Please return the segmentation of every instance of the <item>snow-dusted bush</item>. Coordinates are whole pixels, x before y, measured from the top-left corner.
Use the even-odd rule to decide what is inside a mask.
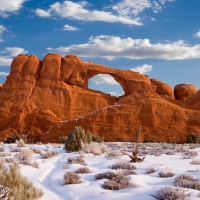
[[[16,143],[18,147],[25,147],[26,146],[24,141],[21,137],[20,140],[17,140]]]
[[[107,145],[106,145],[102,143],[93,142],[89,143],[85,143],[81,142],[82,150],[83,151],[86,153],[91,153],[95,155],[100,155],[108,151],[108,149]]]
[[[172,177],[175,175],[173,172],[164,172],[162,171],[158,173],[159,177],[163,178],[167,178]]]
[[[69,164],[76,164],[87,165],[84,159],[80,156],[76,158],[68,158],[68,160],[67,160]]]
[[[121,169],[130,170],[134,170],[137,168],[135,166],[130,163],[128,163],[125,161],[119,161],[114,164],[109,167],[113,169],[118,169],[116,170]]]
[[[86,167],[83,167],[76,170],[77,175],[78,174],[83,174],[90,173],[90,169]]]
[[[121,157],[121,152],[118,150],[110,150],[106,153],[106,157],[111,158],[109,159],[114,159],[119,157],[120,155]]]
[[[13,148],[9,151],[12,152],[21,152],[23,150],[20,148]]]
[[[6,199],[23,200],[33,200],[41,198],[43,196],[43,192],[41,189],[37,189],[28,179],[29,178],[24,177],[21,175],[19,165],[16,163],[14,163],[8,166],[4,166],[4,162],[0,162],[0,185],[8,191],[6,195],[9,197]],[[3,188],[3,190],[2,192],[6,191]]]
[[[185,152],[189,151],[189,146],[175,146],[174,151],[177,152]]]
[[[77,174],[73,172],[68,172],[65,174],[64,175],[63,179],[64,177],[64,184],[78,184],[82,182],[81,179],[81,177]]]
[[[111,171],[107,172],[101,173],[95,175],[95,179],[97,180],[102,179],[110,179],[116,176],[116,173],[115,173]]]
[[[14,156],[17,160],[21,161],[28,160],[30,157],[31,159],[32,154],[33,156],[33,151],[30,149],[26,149],[22,151],[14,155],[16,156]]]
[[[60,153],[53,151],[49,151],[49,152],[41,154],[41,158],[44,159],[46,159],[54,157],[58,155]]]
[[[42,151],[39,150],[34,148],[31,148],[32,151],[37,154],[42,154]]]
[[[191,162],[191,164],[196,165],[200,165],[200,159],[193,159]]]
[[[196,157],[197,155],[198,157],[198,152],[196,151],[189,151],[185,152],[185,153],[182,158],[185,159],[191,159]]]
[[[155,172],[156,170],[157,169],[153,166],[149,166],[148,168],[147,166],[145,173],[147,174],[151,174]]]
[[[130,182],[128,177],[127,177],[123,174],[118,173],[109,180],[104,182],[103,187],[104,189],[113,190],[118,190],[127,188],[136,187],[138,186],[136,185],[135,185]]]
[[[99,136],[92,134],[88,130],[86,134],[85,131],[80,125],[79,127],[75,127],[75,129],[70,132],[65,143],[65,147],[66,151],[77,151],[81,150],[82,146],[81,145],[81,140],[84,143],[99,142],[97,143],[104,141]]]
[[[187,197],[189,196],[189,194],[185,194],[187,193],[182,189],[170,186],[166,186],[168,187],[164,187],[160,189],[153,195],[150,195],[156,199],[161,200],[186,200],[186,196]]]
[[[200,182],[198,181],[199,180],[189,175],[182,174],[184,175],[180,175],[176,177],[174,181],[174,185],[178,187],[189,188],[197,190],[200,190]]]

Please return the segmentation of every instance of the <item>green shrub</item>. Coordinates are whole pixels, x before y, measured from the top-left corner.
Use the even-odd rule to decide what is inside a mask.
[[[103,141],[100,137],[95,135],[88,131],[85,134],[85,130],[80,126],[79,127],[75,127],[75,129],[69,133],[69,134],[65,143],[65,149],[68,151],[77,151],[81,150],[82,146],[81,145],[81,140],[84,143],[98,142],[99,143]]]
[[[200,142],[200,134],[196,133],[197,134],[191,134],[187,136],[187,143],[192,143],[199,144]]]
[[[38,189],[35,187],[33,185],[27,178],[21,175],[19,166],[16,162],[8,166],[10,167],[4,166],[4,162],[0,161],[0,186],[1,186],[5,189],[3,190],[4,194],[3,194],[4,196],[6,192],[6,197],[8,197],[8,199],[21,200],[32,200],[41,198],[43,195],[43,191],[40,189]]]

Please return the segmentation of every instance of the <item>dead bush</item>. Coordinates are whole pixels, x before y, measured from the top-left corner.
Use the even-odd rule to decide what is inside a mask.
[[[191,164],[196,165],[200,165],[200,159],[193,159],[191,162]]]
[[[186,200],[186,197],[190,196],[188,195],[190,194],[186,194],[186,193],[183,189],[177,188],[170,186],[166,186],[168,187],[164,187],[160,189],[153,195],[150,195],[156,199],[161,200]]]
[[[147,174],[151,174],[155,172],[156,170],[157,169],[153,166],[149,166],[148,168],[147,166],[145,173]]]
[[[135,170],[137,168],[135,166],[130,163],[128,163],[124,161],[119,161],[114,164],[110,166],[110,168],[118,170],[119,169],[131,170]]]
[[[200,182],[197,181],[199,180],[189,175],[182,174],[184,175],[180,175],[176,177],[174,181],[174,185],[178,187],[188,188],[198,190],[200,190]]]
[[[196,157],[197,155],[198,157],[198,152],[196,151],[189,151],[185,152],[185,153],[182,158],[185,159],[192,159]]]
[[[1,162],[0,165],[0,185],[4,187],[5,188],[9,188],[8,191],[8,199],[21,200],[33,200],[41,198],[43,196],[43,192],[41,189],[37,189],[27,178],[21,175],[19,165],[16,163],[14,163],[5,167],[3,162]]]
[[[93,142],[89,143],[85,143],[81,142],[82,150],[83,151],[86,153],[91,153],[95,155],[100,155],[108,151],[108,149],[107,145],[106,145],[102,143]]]
[[[83,174],[90,173],[90,169],[86,167],[83,167],[76,170],[77,175],[78,174]]]
[[[117,173],[119,174],[117,174],[109,180],[104,182],[103,187],[104,189],[113,190],[118,190],[127,188],[136,187],[138,186],[131,183],[130,182],[128,177],[127,177],[123,174]]]
[[[26,146],[24,141],[21,137],[20,140],[17,140],[16,143],[18,147],[25,147]]]
[[[64,175],[63,179],[64,177],[64,185],[67,184],[78,184],[82,182],[80,176],[77,174],[73,172],[68,172],[65,174]]]
[[[84,159],[80,156],[76,158],[68,158],[68,160],[67,160],[69,164],[76,164],[87,165]]]
[[[53,151],[49,151],[49,152],[41,154],[41,158],[44,159],[46,159],[54,157],[58,155],[60,153]]]
[[[163,178],[167,178],[172,177],[175,175],[173,172],[160,172],[158,173],[159,177]]]

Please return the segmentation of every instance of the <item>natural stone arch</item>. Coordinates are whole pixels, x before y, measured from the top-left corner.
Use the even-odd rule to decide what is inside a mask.
[[[93,76],[89,79],[87,80],[88,84],[88,86],[87,84],[88,89],[96,90],[104,93],[109,94],[112,96],[121,96],[125,95],[125,92],[123,88],[120,83],[116,81],[114,77],[112,75],[105,73],[107,74],[98,73],[98,74]],[[91,80],[96,77],[100,76],[102,75],[106,75],[107,77],[105,78],[112,78],[114,79],[109,81],[114,81],[113,83],[103,82],[97,83],[96,84],[94,80]],[[116,88],[120,90],[120,95],[117,95],[117,92],[115,95],[110,93],[109,92],[104,90],[105,89],[96,89],[99,87],[97,85],[101,85],[99,84],[106,86],[104,85],[109,85],[109,89],[111,90],[115,89],[113,90],[116,90]],[[93,89],[90,85],[91,83],[95,84],[97,87],[97,88]],[[99,80],[101,81],[101,76]],[[117,91],[112,91],[115,92]]]

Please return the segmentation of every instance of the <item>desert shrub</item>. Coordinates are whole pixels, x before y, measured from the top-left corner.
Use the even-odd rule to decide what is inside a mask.
[[[118,158],[120,155],[121,157],[121,152],[118,150],[111,150],[106,153],[106,157],[111,158],[109,159]]]
[[[3,147],[0,147],[0,152],[4,152],[5,151]]]
[[[23,150],[20,148],[14,148],[9,151],[11,152],[21,152]]]
[[[197,155],[198,157],[198,152],[196,151],[189,151],[185,152],[185,153],[182,158],[185,159],[191,159],[196,157]]]
[[[110,179],[116,176],[116,173],[115,173],[111,171],[107,172],[101,173],[95,175],[95,179],[97,180],[102,179]]]
[[[33,151],[30,149],[26,149],[16,154],[15,155],[14,157],[18,160],[20,161],[21,160],[26,160],[30,158],[33,154]]]
[[[4,157],[11,156],[11,154],[6,152],[2,152],[4,153],[0,153],[0,157]]]
[[[166,186],[168,187],[164,187],[160,189],[153,195],[150,195],[156,199],[161,200],[185,200],[189,195],[190,194],[186,194],[186,193],[183,189],[177,188],[170,186]]]
[[[87,165],[84,159],[80,156],[76,158],[68,158],[68,160],[67,160],[69,164],[76,164]]]
[[[130,170],[134,170],[137,168],[135,166],[130,163],[128,163],[124,161],[119,161],[114,164],[110,166],[110,168],[115,169],[121,169]]]
[[[12,157],[7,158],[9,157],[7,157],[0,160],[1,161],[7,163],[13,163],[15,159]]]
[[[49,152],[41,154],[41,158],[44,159],[46,159],[54,157],[58,155],[60,153],[53,151],[49,151]]]
[[[200,134],[196,133],[197,134],[191,134],[187,136],[187,143],[191,143],[200,144]]]
[[[126,176],[129,175],[136,175],[138,174],[134,171],[130,170],[125,170],[118,172],[121,173]]]
[[[32,151],[37,154],[42,154],[42,151],[39,150],[34,148],[31,148]]]
[[[127,188],[136,187],[137,187],[137,186],[131,183],[130,182],[128,177],[127,177],[123,174],[119,174],[121,173],[117,174],[114,176],[109,180],[104,182],[103,187],[104,189],[113,190],[118,190]]]
[[[155,172],[156,170],[157,169],[153,166],[149,166],[148,168],[147,166],[145,173],[147,174],[151,174]]]
[[[63,179],[64,177],[64,184],[78,184],[82,182],[81,179],[81,177],[77,174],[73,172],[68,172],[65,174],[64,175]]]
[[[167,178],[172,177],[175,175],[173,172],[162,172],[162,171],[158,173],[159,177],[163,178]]]
[[[27,178],[21,175],[19,165],[16,163],[14,163],[10,165],[5,167],[3,162],[1,162],[0,165],[0,185],[4,187],[5,188],[9,188],[7,193],[8,199],[21,200],[32,200],[41,198],[43,196],[43,192],[41,189],[37,189]]]
[[[189,175],[182,174],[184,175],[180,175],[176,177],[174,181],[174,185],[178,187],[188,188],[198,190],[200,190],[200,182],[197,181],[199,180]]]
[[[0,199],[5,200],[7,200],[9,197],[9,191],[10,189],[9,188],[2,185],[0,185]]]
[[[175,152],[185,152],[189,151],[189,146],[180,146],[182,147],[178,146],[175,146],[174,148]]]
[[[81,174],[90,173],[90,169],[86,167],[83,167],[76,170],[77,175],[78,174]]]
[[[14,143],[16,142],[16,140],[20,140],[21,137],[18,135],[12,135],[14,136],[10,136],[3,142],[5,143],[9,143],[7,144]]]
[[[64,169],[69,169],[70,168],[68,164],[63,164],[62,167]]]
[[[191,162],[191,164],[196,165],[200,165],[200,159],[193,159]]]
[[[79,127],[75,127],[75,129],[70,132],[65,143],[65,149],[68,151],[77,151],[81,150],[81,140],[84,143],[98,142],[98,143],[102,142],[102,139],[100,137],[93,134],[88,131],[85,134],[85,130],[80,126]]]
[[[58,138],[58,142],[62,144],[64,144],[66,142],[67,136],[59,136]]]
[[[81,142],[82,150],[83,151],[86,153],[91,153],[95,155],[100,155],[108,151],[107,145],[101,143],[93,142],[89,143],[85,143]]]
[[[17,140],[16,143],[18,147],[25,147],[26,146],[24,141],[21,137],[20,140]]]

